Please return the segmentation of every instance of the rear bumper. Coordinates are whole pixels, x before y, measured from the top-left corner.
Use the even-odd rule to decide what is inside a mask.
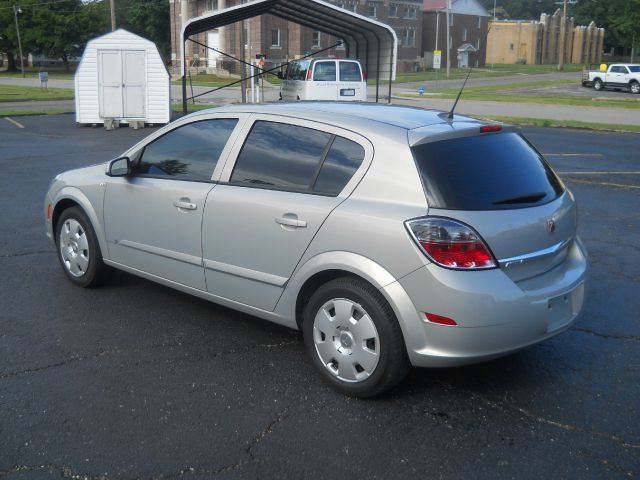
[[[583,307],[587,262],[586,250],[578,238],[570,249],[564,262],[544,274],[529,280],[514,282],[500,269],[471,272],[451,271],[431,264],[419,269],[384,289],[389,299],[393,298],[403,331],[412,365],[426,367],[449,367],[484,361],[511,353],[547,339],[569,329],[578,319]],[[458,326],[445,326],[425,321],[424,312],[453,318]]]

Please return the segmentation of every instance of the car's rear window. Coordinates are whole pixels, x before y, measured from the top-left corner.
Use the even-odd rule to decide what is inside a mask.
[[[423,182],[429,205],[434,208],[461,210],[493,210],[529,207],[545,204],[557,198],[563,191],[562,184],[541,155],[521,136],[515,133],[499,133],[459,138],[422,144],[411,148]]]
[[[362,79],[359,65],[354,62],[339,62],[340,81],[353,81],[358,82],[362,81]]]

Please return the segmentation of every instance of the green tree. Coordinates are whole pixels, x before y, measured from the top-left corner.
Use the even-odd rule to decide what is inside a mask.
[[[6,53],[7,56],[8,70],[13,71],[17,70],[17,64],[19,64],[18,41],[15,25],[14,10],[14,2],[9,0],[0,0],[0,51]],[[18,19],[22,36],[25,29],[29,29],[31,25],[31,19],[29,6],[34,0],[29,0],[20,3],[22,12],[18,14]],[[25,46],[23,41],[23,51],[25,55],[29,51],[24,48]]]
[[[156,44],[161,54],[166,57],[169,55],[171,47],[170,40],[171,31],[170,26],[169,0],[116,0],[116,7],[117,25],[152,41]]]

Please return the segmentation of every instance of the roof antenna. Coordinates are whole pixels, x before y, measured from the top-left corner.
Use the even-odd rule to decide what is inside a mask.
[[[452,119],[454,118],[454,111],[465,87],[468,79],[474,67],[470,67],[468,72],[467,75],[459,92],[456,99],[450,112],[448,113],[447,118]]]

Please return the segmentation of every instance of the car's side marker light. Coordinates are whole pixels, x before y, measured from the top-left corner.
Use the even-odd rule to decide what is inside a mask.
[[[442,316],[433,314],[431,313],[425,313],[425,317],[427,321],[438,324],[450,326],[456,326],[457,322],[454,320],[447,317]]]

